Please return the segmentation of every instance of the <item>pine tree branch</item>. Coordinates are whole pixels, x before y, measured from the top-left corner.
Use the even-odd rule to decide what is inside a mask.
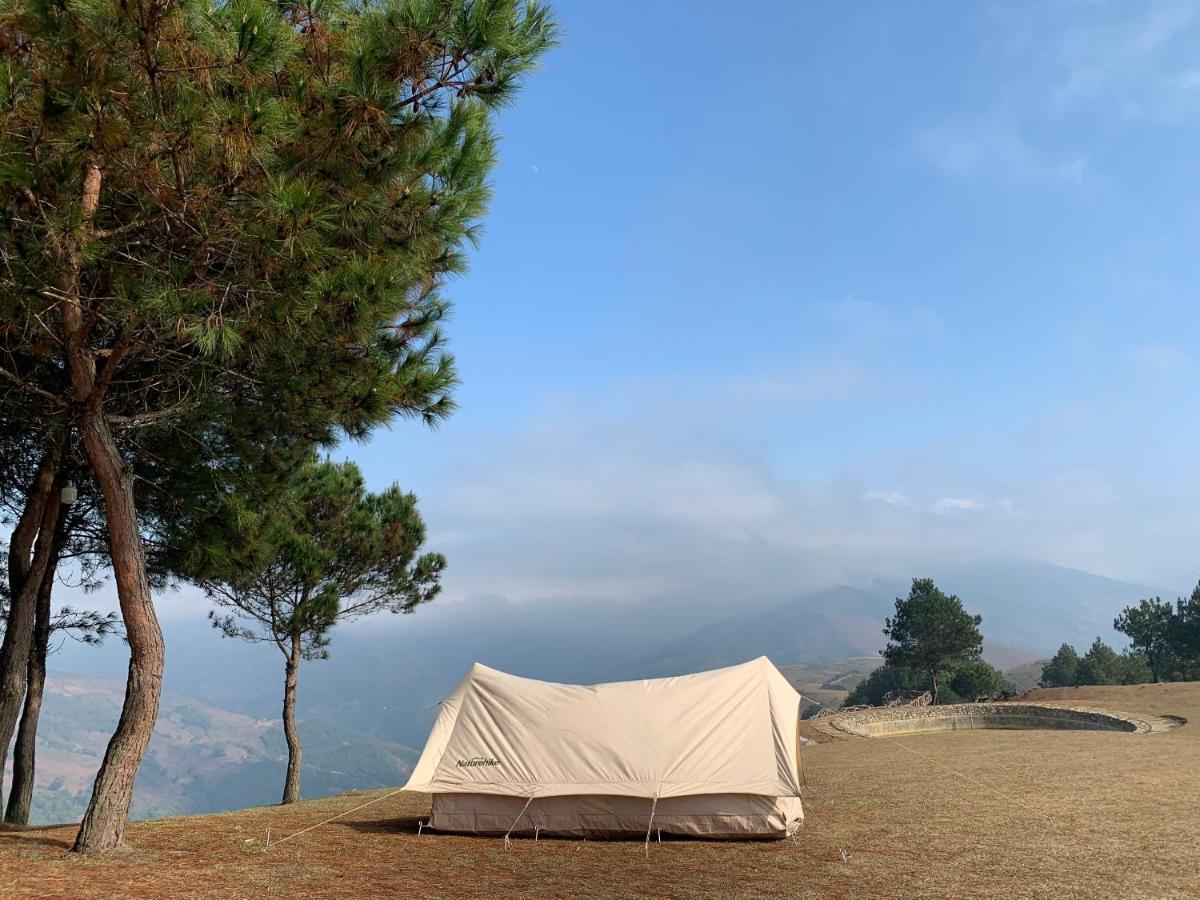
[[[68,403],[60,397],[51,393],[40,387],[29,383],[4,367],[0,366],[0,376],[4,377],[23,390],[47,400],[64,409],[69,407]]]

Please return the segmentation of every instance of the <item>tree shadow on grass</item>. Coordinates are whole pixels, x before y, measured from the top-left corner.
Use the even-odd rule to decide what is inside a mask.
[[[61,833],[62,826],[38,826],[32,827],[0,825],[0,850],[8,849],[27,850],[43,849],[52,850],[68,850],[73,844],[73,835],[64,838]]]

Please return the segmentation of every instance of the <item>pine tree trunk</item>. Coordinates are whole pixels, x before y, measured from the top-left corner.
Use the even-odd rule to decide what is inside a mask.
[[[158,710],[164,661],[163,637],[153,605],[134,499],[132,475],[124,464],[103,409],[105,379],[97,377],[96,353],[88,346],[90,321],[85,318],[82,279],[85,251],[94,234],[91,227],[100,201],[103,173],[98,159],[87,159],[83,167],[78,224],[64,248],[63,299],[59,305],[62,320],[66,363],[76,400],[82,412],[79,428],[81,443],[103,497],[111,563],[130,653],[126,690],[121,715],[98,772],[89,803],[73,848],[77,852],[100,852],[121,845],[136,775],[152,734]],[[111,354],[105,364],[105,376],[116,362]]]
[[[300,801],[300,782],[302,762],[302,750],[296,720],[296,692],[301,655],[299,635],[293,635],[290,651],[286,665],[285,687],[283,703],[283,726],[288,749],[288,764],[282,801],[283,805]]]
[[[85,415],[80,431],[84,448],[103,496],[111,559],[125,631],[130,649],[130,659],[125,697],[121,715],[95,780],[92,795],[73,849],[78,852],[99,852],[121,845],[132,798],[134,781],[157,719],[164,662],[164,643],[151,596],[134,500],[132,476],[125,466],[108,425],[100,413]]]
[[[38,531],[45,503],[53,486],[56,465],[52,453],[47,453],[40,463],[20,518],[10,537],[8,566],[9,588],[10,597],[15,596],[21,591],[32,565],[31,554]]]
[[[60,505],[60,497],[56,492],[53,471],[49,469],[50,487],[42,497],[33,560],[26,566],[18,566],[24,570],[24,577],[18,591],[12,595],[3,641],[0,645],[0,794],[2,790],[3,765],[20,715],[26,688],[30,651],[33,643],[38,594],[53,551],[55,526]],[[42,493],[40,488],[34,494]]]
[[[932,698],[931,705],[938,705],[938,683],[937,670],[935,669],[931,670],[932,694]]]
[[[64,537],[65,515],[60,514],[56,527],[52,556],[42,578],[38,593],[32,648],[29,656],[26,695],[13,755],[13,780],[4,820],[11,824],[28,825],[35,779],[36,734],[44,690],[50,629],[52,591]]]

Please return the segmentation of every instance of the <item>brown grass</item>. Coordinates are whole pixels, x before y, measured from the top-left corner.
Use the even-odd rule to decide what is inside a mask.
[[[805,754],[807,823],[795,842],[724,843],[665,841],[644,858],[641,842],[519,841],[506,853],[499,839],[416,834],[416,820],[428,812],[428,797],[399,794],[265,851],[266,828],[274,840],[389,792],[338,796],[287,807],[255,808],[232,814],[132,823],[127,834],[128,848],[97,859],[68,856],[74,826],[0,832],[0,894],[5,896],[138,897],[649,897],[859,897],[868,896],[991,897],[1200,896],[1200,683],[1038,692],[1038,699],[1055,699],[1136,713],[1186,715],[1190,724],[1165,734],[982,731],[833,741],[814,746]],[[942,768],[947,765],[1012,797],[1009,801]]]

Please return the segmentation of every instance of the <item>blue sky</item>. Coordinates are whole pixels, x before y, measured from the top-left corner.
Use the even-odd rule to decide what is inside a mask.
[[[767,600],[843,579],[912,574],[931,563],[1028,557],[1180,589],[1200,575],[1198,530],[1200,397],[1195,341],[1200,323],[1200,4],[1047,1],[1029,3],[687,3],[559,3],[565,38],[502,121],[502,162],[494,177],[496,198],[470,272],[451,286],[457,309],[448,330],[463,376],[458,413],[435,433],[407,421],[336,453],[359,460],[374,487],[396,480],[419,493],[434,545],[450,557],[446,596],[592,602],[645,601],[683,591],[716,601],[733,591]]]

